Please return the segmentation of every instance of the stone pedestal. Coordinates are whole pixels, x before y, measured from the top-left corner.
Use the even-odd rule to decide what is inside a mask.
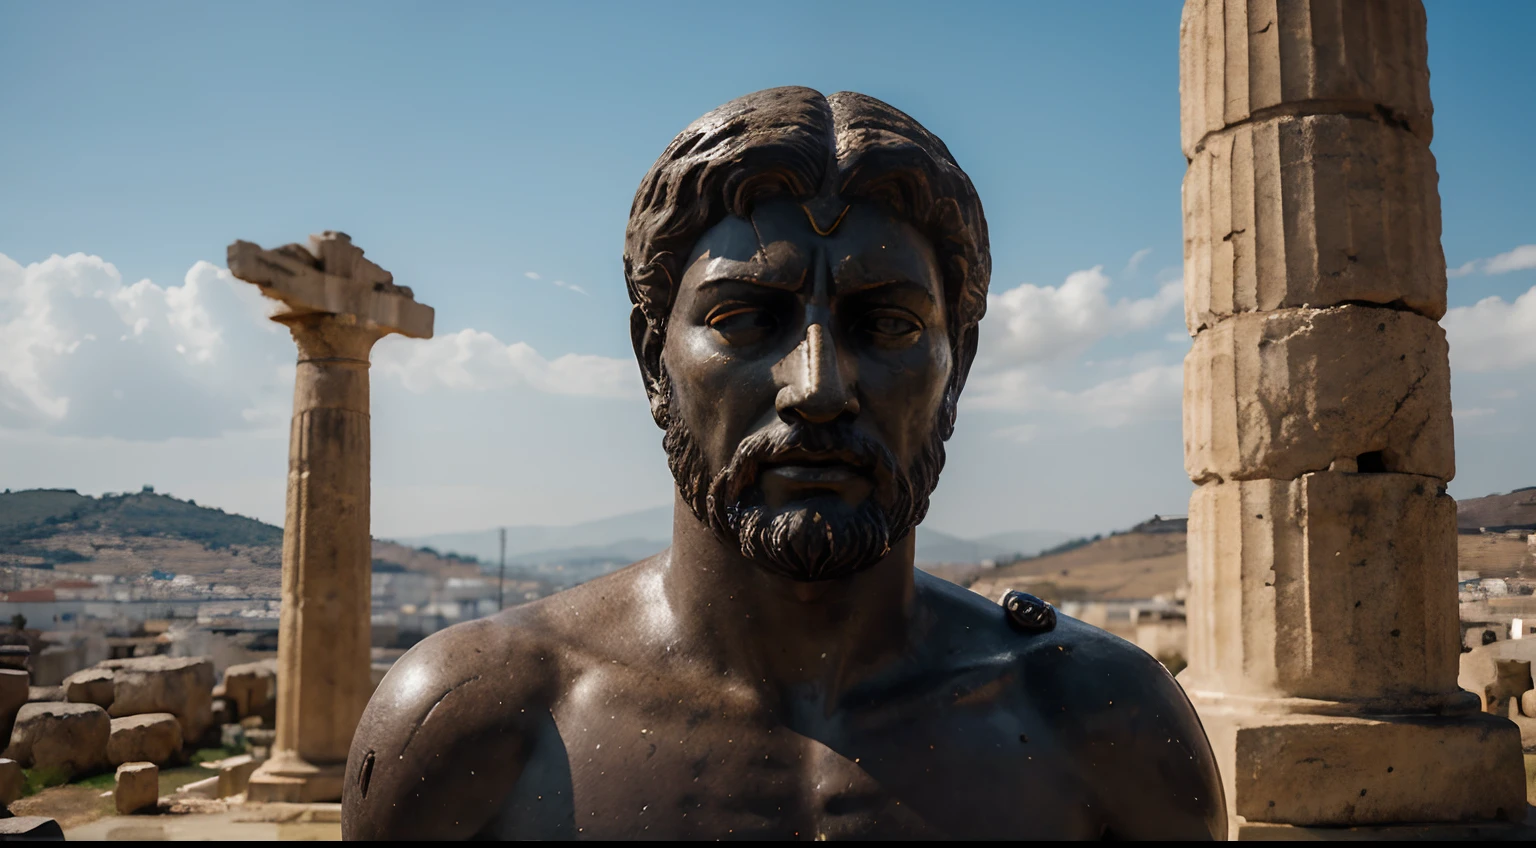
[[[312,238],[308,247],[292,245],[267,252],[242,241],[230,247],[230,267],[235,276],[262,286],[264,293],[288,307],[273,318],[289,327],[299,351],[290,442],[277,683],[276,738],[271,757],[250,778],[247,794],[251,801],[315,802],[340,800],[343,772],[353,732],[370,695],[370,588],[371,566],[370,504],[369,355],[374,342],[392,332],[423,338],[431,336],[432,310],[414,302],[410,290],[394,285],[389,274],[365,258],[343,233],[326,233]]]
[[[1527,817],[1519,730],[1507,720],[1479,713],[1476,698],[1458,689],[1455,506],[1443,489],[1455,472],[1447,349],[1438,321],[1447,305],[1431,122],[1424,9],[1416,0],[1187,0],[1181,30],[1182,144],[1190,163],[1184,185],[1186,319],[1195,341],[1185,365],[1185,468],[1199,487],[1191,499],[1189,535],[1189,667],[1181,674],[1218,757],[1234,832],[1244,839],[1343,833],[1347,828],[1439,825],[1440,836],[1473,836]]]

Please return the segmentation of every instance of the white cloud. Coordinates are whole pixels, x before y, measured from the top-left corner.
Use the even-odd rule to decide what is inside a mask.
[[[981,393],[970,404],[971,408],[1023,412],[1054,412],[1071,416],[1076,423],[1096,427],[1115,428],[1149,418],[1166,418],[1179,416],[1182,393],[1182,365],[1151,365],[1130,373],[1106,379],[1079,390],[1064,389],[1050,385],[1040,372],[1028,369],[1015,369],[982,377]]]
[[[1135,273],[1142,261],[1146,259],[1153,252],[1151,248],[1145,248],[1135,252],[1128,261],[1122,275],[1128,276]]]
[[[1492,408],[1453,408],[1452,413],[1454,417],[1467,419],[1490,416],[1497,413],[1497,410]]]
[[[557,287],[564,288],[584,295],[588,293],[580,286],[568,283],[562,280],[555,280],[554,283]]]
[[[1039,424],[1025,423],[1005,427],[994,430],[991,435],[995,437],[1022,444],[1030,443],[1040,434],[1041,430]]]
[[[179,285],[161,286],[149,280],[126,284],[117,268],[99,257],[77,253],[23,266],[0,253],[0,428],[42,429],[56,435],[151,440],[180,437],[205,438],[228,432],[272,429],[285,430],[291,407],[294,348],[286,330],[267,319],[276,305],[253,287],[208,262],[194,263]],[[524,343],[505,344],[485,332],[465,330],[427,341],[386,338],[375,351],[375,379],[397,379],[415,393],[519,386],[550,394],[619,397],[640,393],[632,362],[570,353],[550,361]]]
[[[373,361],[374,372],[397,380],[409,390],[418,393],[440,388],[477,391],[506,388],[527,387],[545,393],[619,398],[644,396],[636,365],[630,361],[594,355],[567,354],[549,361],[524,342],[504,344],[488,333],[467,329],[423,341],[388,337],[376,346]]]
[[[201,435],[271,423],[271,414],[291,390],[291,364],[286,384],[273,369],[281,353],[292,363],[292,348],[282,328],[267,321],[267,306],[254,287],[234,281],[226,272],[204,261],[193,265],[179,286],[162,287],[146,279],[126,285],[117,269],[99,257],[74,254],[24,266],[0,254],[0,427],[45,427],[62,434],[157,438]]]
[[[563,280],[556,279],[550,281],[554,286],[588,296],[588,292],[581,286],[569,283]],[[523,275],[530,280],[541,280],[542,278],[539,273],[532,271],[528,271]]]
[[[983,327],[982,350],[977,363],[986,369],[1044,363],[1075,358],[1101,339],[1153,327],[1182,305],[1182,281],[1165,282],[1153,297],[1110,301],[1106,292],[1112,283],[1099,266],[1070,274],[1059,287],[1024,284],[1000,294],[989,295],[987,326]]]
[[[1520,245],[1513,249],[1490,258],[1472,260],[1447,271],[1447,275],[1453,278],[1475,273],[1480,273],[1494,275],[1536,268],[1536,244]]]
[[[1109,299],[1110,280],[1098,266],[1070,274],[1060,286],[1023,285],[989,298],[989,315],[982,334],[982,347],[967,388],[966,405],[970,408],[1052,417],[1051,427],[1119,427],[1145,417],[1177,417],[1181,395],[1182,367],[1168,362],[1171,352],[1165,347],[1129,355],[1084,356],[1107,338],[1160,328],[1177,314],[1182,303],[1182,280],[1166,281],[1152,297]],[[1030,441],[1040,432],[1040,422],[1030,421],[996,431],[994,435],[1016,441]],[[1189,346],[1187,333],[1162,333],[1163,340]],[[1147,253],[1143,250],[1133,257],[1132,266]]]
[[[1499,297],[1488,297],[1473,305],[1449,309],[1441,323],[1447,334],[1453,368],[1460,371],[1475,372],[1496,371],[1536,366],[1536,286],[1509,302]]]

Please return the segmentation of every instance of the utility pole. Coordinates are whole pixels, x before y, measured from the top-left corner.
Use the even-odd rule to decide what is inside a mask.
[[[506,548],[506,528],[502,527],[499,532],[500,540],[499,574],[498,581],[498,611],[504,610],[504,590],[505,570]]]

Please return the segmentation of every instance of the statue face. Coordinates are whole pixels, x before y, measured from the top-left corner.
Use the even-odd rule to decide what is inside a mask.
[[[937,422],[952,367],[941,276],[932,246],[920,233],[879,204],[823,200],[808,205],[781,199],[759,205],[747,218],[729,217],[702,235],[688,258],[669,319],[661,363],[671,391],[667,445],[681,493],[700,519],[758,564],[796,580],[836,579],[872,565],[921,520],[944,457]]]

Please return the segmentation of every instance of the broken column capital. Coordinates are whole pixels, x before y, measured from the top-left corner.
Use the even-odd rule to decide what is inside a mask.
[[[410,288],[395,285],[391,274],[366,258],[345,233],[330,231],[311,236],[308,245],[291,244],[269,250],[247,241],[235,241],[227,250],[228,266],[233,276],[261,287],[262,293],[287,307],[273,318],[283,322],[310,315],[329,315],[358,327],[375,330],[381,335],[396,333],[414,338],[430,338],[433,330],[434,309],[416,301]]]

